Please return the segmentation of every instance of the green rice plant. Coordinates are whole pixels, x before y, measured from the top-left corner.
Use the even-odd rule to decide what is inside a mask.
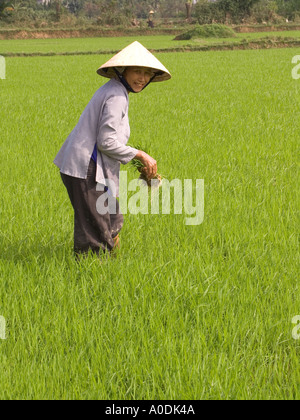
[[[0,40],[0,55],[7,57],[20,56],[39,56],[82,55],[103,55],[115,53],[137,39],[147,48],[151,49],[154,52],[182,52],[186,50],[192,51],[206,48],[208,50],[217,46],[229,47],[233,45],[236,48],[250,42],[259,47],[265,38],[269,38],[275,41],[271,47],[276,47],[276,44],[286,43],[288,45],[295,46],[299,43],[300,31],[291,31],[287,32],[246,33],[237,33],[234,38],[230,35],[223,38],[197,38],[189,40],[174,41],[174,36],[149,36],[129,37],[120,38],[116,37],[112,38],[77,38],[55,39]],[[288,33],[290,39],[285,39]]]
[[[124,214],[125,223],[120,235],[121,247],[115,259],[108,259],[101,264],[92,256],[77,264],[73,256],[73,211],[58,171],[52,162],[62,144],[76,124],[84,108],[98,88],[107,82],[96,74],[96,69],[111,56],[16,57],[6,58],[7,78],[0,81],[1,150],[0,243],[0,314],[6,321],[5,341],[0,339],[0,399],[8,399],[199,400],[204,399],[299,400],[299,371],[300,341],[293,337],[293,318],[299,314],[299,173],[298,154],[300,123],[300,82],[291,78],[292,58],[300,52],[293,49],[156,54],[174,76],[169,82],[152,84],[139,95],[130,96],[129,113],[132,139],[141,139],[154,156],[159,156],[159,171],[168,174],[168,179],[205,179],[205,221],[200,226],[186,226],[184,214]],[[127,165],[121,168],[128,173],[128,183],[137,176]]]

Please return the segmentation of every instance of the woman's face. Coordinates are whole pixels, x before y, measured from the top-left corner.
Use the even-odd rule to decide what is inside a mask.
[[[155,74],[151,69],[143,67],[127,67],[123,74],[126,80],[133,90],[137,93],[141,92],[145,86],[149,83],[151,79]]]

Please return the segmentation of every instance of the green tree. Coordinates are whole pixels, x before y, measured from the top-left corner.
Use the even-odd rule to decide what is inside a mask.
[[[10,7],[12,7],[12,6],[11,2],[10,2],[6,0],[0,0],[0,17],[6,17],[8,13],[7,13],[6,9]]]
[[[276,1],[278,5],[278,13],[283,16],[289,19],[289,20],[293,20],[298,14],[299,17],[300,13],[300,0],[276,0]]]
[[[83,8],[85,6],[90,3],[97,5],[96,4],[95,2],[86,2],[83,0],[64,0],[63,3],[64,6],[68,8],[69,11],[73,14],[78,15],[78,14]],[[89,7],[86,8],[89,10]]]
[[[278,10],[278,6],[276,2],[273,0],[260,0],[252,9],[251,11],[253,16],[257,22],[261,23],[263,22],[276,21],[278,17],[277,14]]]
[[[98,3],[100,6],[100,11],[99,22],[103,24],[110,25],[129,25],[134,14],[134,4],[133,0],[102,0]]]
[[[223,11],[225,15],[229,14],[231,17],[237,20],[243,19],[251,14],[251,8],[260,0],[219,0],[218,5],[219,9]]]
[[[191,20],[192,8],[193,4],[192,0],[187,0],[185,1],[187,16],[187,20],[189,21]]]
[[[200,25],[206,24],[210,24],[214,22],[223,23],[225,22],[224,14],[220,9],[218,6],[218,3],[214,2],[210,2],[209,0],[199,0],[196,5],[195,12],[196,17]]]

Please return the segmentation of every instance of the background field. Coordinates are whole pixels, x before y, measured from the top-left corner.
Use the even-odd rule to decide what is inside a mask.
[[[23,399],[43,398],[52,399],[298,399],[300,395],[299,341],[292,339],[292,318],[299,313],[299,181],[300,82],[291,78],[292,57],[300,53],[295,48],[283,50],[156,54],[173,74],[171,82],[150,86],[142,94],[130,96],[131,143],[149,144],[161,172],[169,179],[205,179],[205,220],[201,226],[185,226],[185,215],[127,215],[121,237],[122,246],[117,258],[100,263],[92,258],[77,265],[72,254],[72,211],[53,159],[93,94],[104,81],[94,72],[109,56],[87,56],[7,58],[7,79],[0,81],[1,120],[0,273],[0,314],[7,320],[6,340],[0,340],[0,398]],[[55,48],[51,40],[37,45],[25,40],[25,47],[45,50]],[[137,177],[130,167],[128,171],[129,180]],[[150,39],[143,43],[148,47],[154,45]],[[129,40],[119,40],[121,48]],[[86,48],[97,48],[91,42]]]
[[[42,39],[12,40],[0,40],[0,54],[23,53],[32,54],[41,53],[54,53],[105,52],[118,51],[136,40],[136,37],[128,36],[127,37],[93,38]],[[254,41],[271,38],[281,39],[292,38],[300,41],[300,31],[277,31],[279,32],[241,33],[237,33],[235,38],[216,38],[196,39],[181,41],[174,41],[175,35],[155,36],[141,36],[137,39],[146,47],[156,50],[185,47],[189,46],[192,47],[211,45],[211,44],[236,43],[242,42],[243,40]]]

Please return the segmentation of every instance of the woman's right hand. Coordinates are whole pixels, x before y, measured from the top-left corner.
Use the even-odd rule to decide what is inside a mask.
[[[144,166],[141,171],[146,176],[148,180],[153,179],[157,174],[157,163],[155,159],[154,159],[146,153],[140,150],[135,157],[135,159],[138,159]]]

